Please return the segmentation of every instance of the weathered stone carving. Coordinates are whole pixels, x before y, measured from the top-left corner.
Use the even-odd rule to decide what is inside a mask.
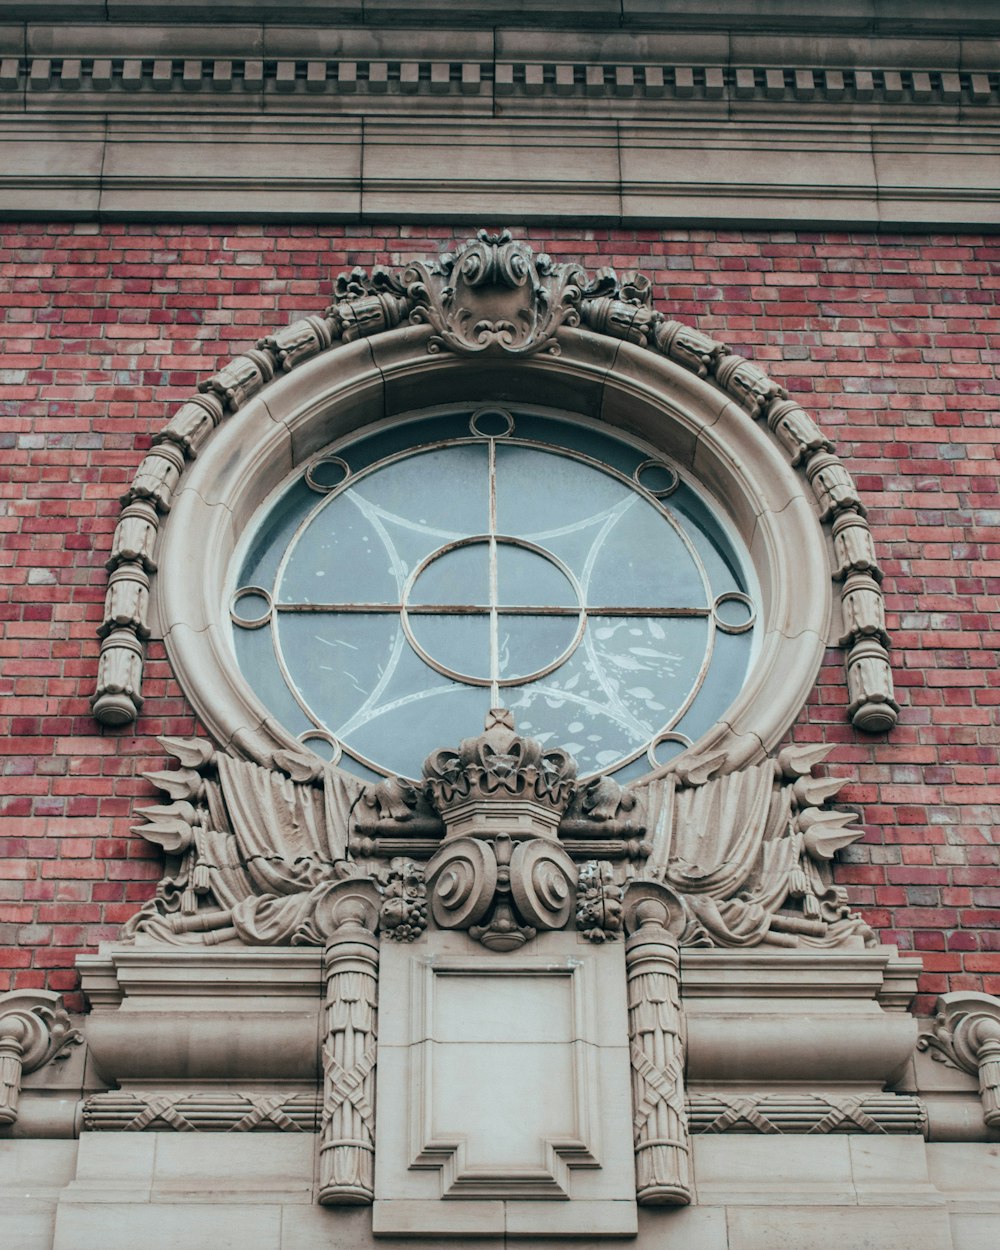
[[[636,1157],[637,1201],[645,1205],[684,1205],[691,1201],[690,1161],[684,1087],[685,1047],[684,1022],[680,1000],[678,939],[686,923],[680,899],[666,886],[652,883],[632,883],[625,892],[624,922],[627,934],[626,949],[630,1051],[633,1079],[634,1144]]]
[[[404,279],[412,306],[411,321],[426,321],[434,331],[428,347],[433,351],[448,349],[464,354],[498,351],[512,355],[528,355],[543,351],[559,353],[554,333],[563,325],[579,325],[582,269],[574,265],[554,265],[545,254],[536,255],[527,244],[513,240],[508,230],[495,235],[482,230],[457,251],[429,264],[415,262],[405,271]]]
[[[386,871],[377,875],[377,879],[383,891],[380,914],[380,926],[382,934],[394,940],[407,942],[416,940],[427,927],[427,892],[422,868],[409,859],[398,857],[391,860]]]
[[[576,926],[589,940],[597,942],[616,939],[622,931],[623,919],[623,890],[621,885],[615,881],[613,865],[606,861],[593,860],[583,864],[580,868],[577,889]]]
[[[860,1134],[922,1134],[927,1124],[927,1111],[921,1100],[911,1095],[875,1094],[840,1095],[799,1093],[725,1094],[714,1092],[689,1095],[687,1106],[689,1129],[692,1135],[724,1133],[797,1134],[855,1133]]]
[[[18,1118],[22,1076],[38,1069],[51,1061],[67,1058],[67,1047],[83,1041],[80,1032],[73,1028],[58,994],[42,990],[16,990],[0,995],[0,1125],[15,1124]]]
[[[991,1128],[1000,1127],[1000,999],[988,994],[968,991],[958,991],[941,995],[937,1001],[937,1011],[932,1032],[920,1035],[917,1044],[919,1049],[929,1051],[932,1058],[978,1076],[984,1121]]]
[[[194,458],[216,427],[273,380],[323,351],[409,323],[429,325],[428,351],[516,357],[559,352],[558,332],[580,325],[666,356],[722,389],[754,418],[763,418],[794,464],[803,467],[819,504],[821,519],[833,523],[837,579],[856,571],[879,575],[860,500],[851,477],[811,418],[760,368],[699,331],[668,319],[651,305],[652,285],[643,274],[628,274],[620,281],[611,269],[600,269],[592,281],[579,264],[556,263],[504,231],[494,235],[482,230],[453,253],[394,272],[383,267],[352,271],[337,278],[334,303],[322,317],[311,315],[265,337],[199,386],[199,393],[185,402],[155,441],[129,489],[108,568],[130,562],[148,575],[155,572],[153,554],[161,514],[167,513],[186,462]],[[135,720],[141,706],[142,652],[126,642],[128,633],[140,639],[147,624],[140,577],[133,588],[109,595],[97,689],[92,702],[96,718],[114,726]],[[869,650],[854,655],[847,674],[853,684],[849,714],[857,728],[880,733],[892,727],[898,715],[887,656]],[[878,585],[844,607],[853,641],[875,636],[888,646]]]
[[[308,925],[317,900],[334,881],[370,876],[381,900],[381,932],[398,940],[416,940],[431,916],[438,927],[467,930],[487,946],[508,950],[532,940],[534,930],[561,929],[575,912],[577,927],[596,939],[617,932],[618,890],[634,878],[663,882],[680,896],[686,919],[683,943],[701,946],[860,946],[875,940],[832,879],[830,863],[835,851],[861,836],[853,814],[829,808],[841,782],[809,775],[828,748],[788,748],[773,760],[716,778],[719,761],[624,789],[607,777],[577,783],[572,759],[516,734],[509,711],[492,711],[483,734],[427,757],[422,784],[392,777],[369,787],[312,757],[281,753],[273,770],[236,759],[201,740],[162,740],[182,768],[148,775],[171,801],[143,809],[141,832],[168,852],[167,870],[155,896],[127,926],[127,933],[182,945],[239,941],[250,944],[315,944]]]

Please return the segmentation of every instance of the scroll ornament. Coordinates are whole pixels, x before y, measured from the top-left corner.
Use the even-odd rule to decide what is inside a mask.
[[[932,1032],[922,1034],[917,1041],[918,1049],[928,1051],[934,1059],[965,1071],[978,1078],[985,1125],[991,1128],[1000,1128],[1000,999],[984,993],[958,991],[941,995],[936,1002],[937,1010]]]
[[[82,1036],[72,1025],[58,994],[41,990],[17,990],[0,995],[0,1126],[17,1123],[22,1077],[52,1062],[68,1058],[68,1047],[82,1042]]]
[[[341,274],[336,280],[334,303],[321,315],[310,315],[266,336],[204,381],[157,436],[125,495],[108,565],[112,576],[106,601],[93,712],[104,725],[125,725],[135,720],[142,705],[143,643],[149,632],[149,577],[155,574],[155,544],[186,468],[219,426],[275,381],[316,355],[408,324],[428,326],[427,351],[469,357],[559,355],[559,332],[580,327],[660,354],[719,388],[754,420],[764,422],[793,465],[802,468],[812,488],[821,518],[831,526],[835,556],[834,578],[841,581],[850,719],[861,730],[882,733],[894,726],[899,711],[893,689],[879,571],[863,506],[849,473],[811,417],[759,368],[702,332],[671,319],[652,306],[652,285],[645,275],[601,269],[591,277],[578,263],[558,263],[505,232],[482,231],[453,252],[394,271],[383,267]]]

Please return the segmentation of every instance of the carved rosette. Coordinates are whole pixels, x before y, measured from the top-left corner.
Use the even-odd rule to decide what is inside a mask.
[[[82,1042],[82,1035],[72,1026],[58,994],[40,990],[23,990],[0,994],[0,1126],[17,1123],[22,1077],[52,1061],[66,1057],[67,1047]]]
[[[685,1205],[691,1201],[690,1148],[684,1087],[685,1031],[680,999],[678,938],[686,923],[681,900],[664,885],[645,882],[632,884],[625,890],[624,923],[627,934],[626,955],[630,1051],[632,1074],[637,1201],[645,1205]]]
[[[659,353],[719,388],[753,419],[763,419],[793,465],[805,470],[823,520],[833,525],[837,579],[853,571],[871,574],[862,594],[857,583],[843,588],[845,628],[842,644],[848,650],[849,716],[859,729],[885,733],[897,720],[877,566],[860,499],[847,469],[833,453],[833,445],[803,409],[756,364],[731,353],[724,344],[657,311],[652,304],[652,286],[647,276],[602,269],[591,279],[579,264],[557,263],[504,231],[494,235],[482,230],[454,251],[430,262],[415,262],[400,271],[355,269],[336,278],[335,301],[322,316],[310,315],[264,337],[205,381],[156,436],[125,497],[109,564],[116,578],[107,600],[93,711],[100,722],[119,726],[136,720],[142,703],[143,639],[148,632],[148,576],[156,572],[153,556],[158,531],[186,467],[218,426],[276,380],[318,354],[408,323],[430,327],[426,350],[466,356],[524,357],[559,353],[559,331],[578,326]],[[877,638],[883,651],[858,645]]]
[[[991,1128],[1000,1128],[1000,999],[984,993],[958,991],[938,997],[933,1032],[921,1035],[917,1043],[919,1049],[928,1050],[936,1060],[950,1064],[978,1077],[984,1122]]]

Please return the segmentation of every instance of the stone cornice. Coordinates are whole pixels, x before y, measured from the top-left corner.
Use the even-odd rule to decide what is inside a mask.
[[[879,34],[933,34],[952,38],[968,32],[989,36],[996,34],[997,18],[994,0],[966,0],[959,10],[932,0],[758,0],[750,6],[743,0],[721,0],[708,7],[700,0],[591,0],[520,0],[508,8],[474,3],[457,6],[444,0],[310,0],[298,5],[285,5],[276,0],[95,0],[58,0],[44,7],[47,21],[104,24],[147,19],[161,26],[203,21],[219,24],[280,21],[287,25],[334,24],[361,27],[380,24],[426,27],[444,24],[486,28],[535,27],[684,31],[696,29],[780,32],[825,30],[868,36]],[[1,0],[0,22],[32,21],[38,18],[38,5],[31,0]]]
[[[194,220],[463,221],[478,217],[603,224],[978,229],[995,224],[1000,146],[1000,64],[994,42],[976,25],[950,29],[948,38],[863,36],[845,25],[824,36],[746,24],[736,30],[614,31],[509,28],[442,27],[420,30],[354,21],[346,9],[335,26],[94,22],[0,25],[0,217]],[[172,5],[169,20],[192,8]],[[273,16],[251,5],[248,16]]]

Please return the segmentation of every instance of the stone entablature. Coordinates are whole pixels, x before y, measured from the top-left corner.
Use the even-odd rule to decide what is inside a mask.
[[[831,26],[830,10],[695,7],[683,14],[641,2],[631,14],[617,4],[567,11],[560,5],[517,6],[512,27],[496,26],[505,15],[441,5],[389,11],[333,6],[325,26],[315,5],[300,14],[249,3],[228,10],[196,6],[69,7],[74,26],[35,22],[36,6],[0,5],[0,77],[0,215],[188,219],[232,217],[231,185],[240,185],[239,216],[282,220],[405,221],[444,216],[633,224],[767,225],[980,228],[996,221],[996,179],[986,174],[999,152],[1000,74],[995,52],[996,17],[984,8],[952,15],[854,5]]]

